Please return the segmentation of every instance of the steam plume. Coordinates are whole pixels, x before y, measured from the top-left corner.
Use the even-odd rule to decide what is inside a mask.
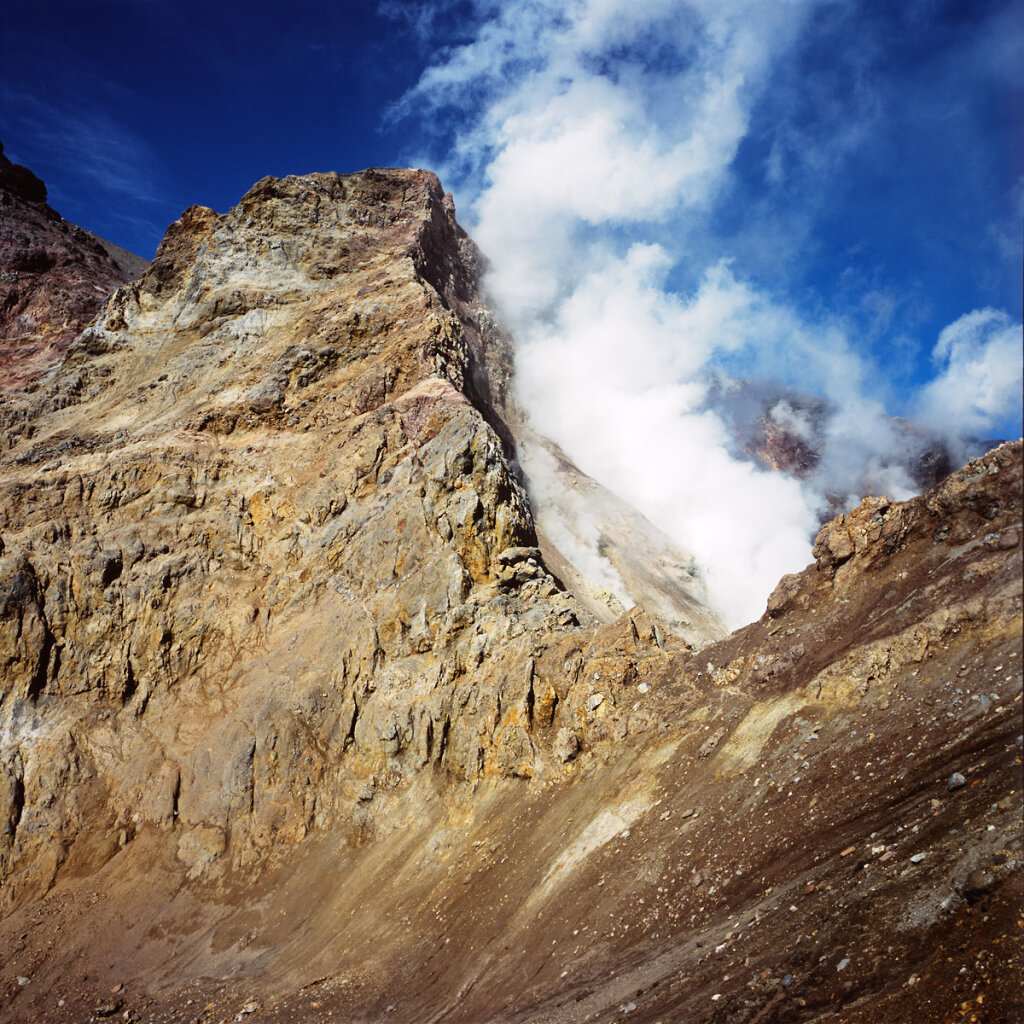
[[[859,490],[886,490],[896,500],[911,495],[914,486],[900,463],[907,440],[887,417],[877,374],[839,318],[806,315],[781,296],[743,276],[715,238],[711,223],[758,103],[819,5],[808,0],[769,4],[754,0],[573,0],[476,0],[477,30],[471,42],[442,51],[404,102],[405,110],[459,112],[461,129],[442,173],[456,185],[464,220],[494,265],[486,284],[517,340],[518,394],[536,429],[558,443],[587,472],[627,499],[698,558],[717,608],[732,625],[755,618],[777,578],[806,564],[815,527],[827,505],[826,493],[856,503]],[[710,380],[724,366],[742,368],[742,376],[777,380],[825,397],[831,405],[821,462],[810,481],[762,471],[738,453],[725,425],[707,403]],[[967,314],[943,332],[934,350],[941,370],[916,403],[922,415],[943,420],[946,431],[984,431],[993,413],[1010,411],[1020,387],[1020,354],[1007,341],[1020,330],[1005,313],[986,309]],[[840,159],[859,136],[852,128],[820,143],[812,157],[818,167]],[[954,381],[976,380],[982,399],[957,401]],[[785,172],[782,147],[775,145],[765,175],[775,181]],[[777,402],[772,415],[783,425],[798,413]],[[526,473],[544,476],[543,460],[535,460]]]

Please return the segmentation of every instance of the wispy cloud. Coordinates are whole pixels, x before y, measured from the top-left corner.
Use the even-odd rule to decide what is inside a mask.
[[[933,350],[933,358],[939,370],[938,374],[922,391],[918,400],[918,415],[938,431],[957,437],[965,433],[982,438],[993,426],[1009,419],[1020,404],[1023,382],[1024,355],[1021,348],[1022,326],[1003,311],[985,308],[967,313],[942,331]]]
[[[149,235],[163,226],[169,195],[164,173],[157,155],[142,139],[106,111],[81,103],[55,102],[27,92],[5,87],[2,94],[9,128],[20,144],[11,150],[46,178],[51,204],[70,217],[70,210],[88,199],[101,206],[106,217],[126,225],[142,227]]]

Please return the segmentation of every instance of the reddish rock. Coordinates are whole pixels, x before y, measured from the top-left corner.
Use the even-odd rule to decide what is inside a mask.
[[[114,288],[140,274],[149,263],[64,220],[46,201],[46,185],[27,168],[11,163],[0,144],[0,395],[24,388],[60,358],[70,343],[92,319]]]

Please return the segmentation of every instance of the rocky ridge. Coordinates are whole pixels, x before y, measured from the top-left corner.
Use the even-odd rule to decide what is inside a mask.
[[[1020,895],[1020,445],[1003,446],[904,506],[874,498],[822,529],[810,568],[781,582],[760,621],[710,645],[693,600],[671,594],[677,636],[643,609],[601,615],[564,588],[556,550],[539,533],[511,457],[517,417],[507,398],[511,350],[477,292],[480,259],[434,175],[416,170],[262,180],[226,215],[194,207],[172,226],[143,278],[120,288],[52,371],[8,402],[0,481],[0,946],[13,951],[2,975],[5,1020],[62,1020],[85,1014],[140,1020],[381,1020],[826,1020],[953,1019],[969,1003],[1008,1020],[1022,979],[1015,908]]]
[[[0,365],[0,395],[9,394],[26,386],[59,360],[70,343],[93,318],[99,306],[116,287],[143,272],[148,262],[66,221],[47,204],[46,184],[28,169],[7,159],[0,144]]]

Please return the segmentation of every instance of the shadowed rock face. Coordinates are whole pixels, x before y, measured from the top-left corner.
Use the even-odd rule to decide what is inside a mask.
[[[46,186],[29,169],[9,162],[0,144],[0,395],[5,396],[25,386],[58,361],[72,339],[90,322],[108,295],[119,285],[142,272],[149,263],[68,222],[46,204]]]
[[[953,1019],[981,993],[994,1021],[1011,1014],[1021,980],[1016,903],[1020,897],[1020,445],[1003,446],[903,506],[874,498],[822,529],[812,567],[779,583],[762,620],[697,651],[637,607],[605,623],[564,589],[509,458],[518,419],[506,396],[510,350],[476,291],[480,260],[434,175],[418,170],[263,179],[226,215],[194,207],[170,228],[148,272],[116,292],[37,389],[10,397],[0,473],[0,920],[2,1020],[63,1020],[115,1014],[137,1020],[333,1020],[460,1021]],[[643,590],[642,558],[619,560]],[[610,520],[625,513],[598,494]]]

